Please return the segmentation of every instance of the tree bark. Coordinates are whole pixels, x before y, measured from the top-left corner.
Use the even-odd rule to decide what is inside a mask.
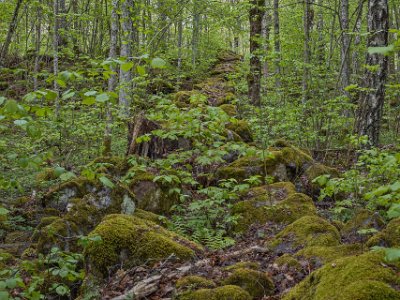
[[[349,24],[349,0],[341,0],[341,28],[342,34],[341,57],[341,69],[338,76],[341,76],[341,87],[342,91],[345,95],[349,97],[349,93],[345,91],[345,88],[350,85],[351,66],[350,55],[350,47]]]
[[[10,23],[5,42],[4,43],[1,50],[0,57],[0,65],[4,63],[3,62],[7,56],[8,54],[8,50],[10,45],[17,26],[18,17],[23,0],[17,0],[16,7],[15,7],[12,19]]]
[[[60,113],[59,92],[59,86],[57,80],[59,69],[58,55],[59,41],[59,28],[58,7],[58,0],[53,0],[53,12],[54,16],[53,33],[53,67],[54,83],[53,87],[56,94],[55,105],[55,114],[57,119],[59,119]]]
[[[359,104],[357,115],[356,132],[361,136],[368,136],[370,145],[377,146],[379,142],[381,124],[385,94],[385,85],[387,77],[387,73],[388,61],[387,57],[381,54],[373,53],[368,53],[366,59],[367,68],[365,72],[363,86],[367,90],[360,93]],[[388,0],[369,0],[368,5],[368,30],[369,34],[367,47],[383,47],[388,45],[388,31],[389,27],[388,16]]]
[[[264,0],[251,0],[251,6],[249,15],[250,27],[250,72],[248,76],[248,83],[249,97],[251,104],[257,106],[261,106],[261,80],[262,66],[260,56],[262,49],[262,44],[260,43],[262,34],[262,22],[265,9],[264,4]]]
[[[274,0],[273,18],[274,30],[274,40],[275,62],[275,84],[276,88],[280,89],[281,87],[281,51],[280,32],[280,28],[279,7],[279,0]]]
[[[309,91],[310,71],[311,55],[310,34],[312,25],[313,17],[311,11],[311,0],[305,0],[304,5],[303,23],[304,37],[304,47],[303,51],[304,51],[303,57],[304,61],[303,75],[302,88],[302,96],[303,94],[302,102],[305,103],[309,100]]]

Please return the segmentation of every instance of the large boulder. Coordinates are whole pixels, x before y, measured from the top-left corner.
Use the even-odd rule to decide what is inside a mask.
[[[379,232],[370,238],[367,242],[367,246],[371,247],[373,246],[390,247],[394,248],[396,247],[400,247],[400,218],[396,218],[388,223],[386,227],[380,232]]]
[[[283,300],[375,300],[396,300],[400,299],[400,292],[393,287],[399,285],[400,279],[394,270],[384,262],[384,254],[380,252],[370,252],[359,256],[353,256],[339,259],[332,262],[313,272],[305,279],[291,290],[288,294],[283,297]]]
[[[93,272],[99,272],[104,275],[107,275],[110,268],[117,266],[132,266],[158,262],[172,256],[176,259],[182,261],[188,260],[194,257],[196,251],[201,251],[200,247],[182,237],[173,233],[150,221],[138,218],[133,216],[115,214],[106,216],[103,220],[89,235],[89,237],[101,237],[101,242],[91,242],[86,249],[85,255],[90,267]]]

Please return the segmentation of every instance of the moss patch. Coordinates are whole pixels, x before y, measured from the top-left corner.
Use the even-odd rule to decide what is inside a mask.
[[[243,120],[237,120],[234,122],[232,122],[226,125],[226,127],[227,129],[232,131],[239,135],[242,139],[243,141],[248,143],[253,141],[252,133],[251,132],[250,127],[247,121]]]
[[[305,248],[296,253],[296,257],[300,257],[308,259],[313,261],[319,264],[323,264],[328,263],[336,259],[344,257],[349,256],[360,254],[363,252],[363,246],[360,244],[347,244],[349,245],[330,246],[332,247],[320,246],[313,246]]]
[[[200,250],[196,245],[150,221],[144,220],[133,216],[121,215],[107,215],[89,236],[99,236],[103,239],[101,243],[91,243],[86,250],[86,256],[89,260],[92,266],[103,274],[107,274],[108,267],[123,264],[129,266],[151,262],[153,263],[165,259],[173,254],[180,260],[187,260],[194,256],[194,250]]]
[[[274,285],[271,279],[264,273],[259,271],[243,268],[237,269],[221,283],[225,285],[235,285],[240,287],[245,290],[254,298],[260,298],[264,296],[273,294],[274,290]]]
[[[341,231],[341,235],[347,236],[352,234],[356,234],[359,230],[368,229],[375,229],[380,230],[384,226],[384,222],[378,213],[375,213],[365,209],[357,211],[352,219],[347,222],[343,227]]]
[[[237,286],[231,285],[225,285],[227,286],[220,287],[213,289],[202,289],[192,292],[184,293],[177,298],[180,300],[251,300],[252,298],[248,292]]]
[[[315,271],[283,297],[283,300],[324,300],[328,299],[333,300],[393,300],[400,299],[400,292],[395,290],[390,286],[399,284],[400,280],[395,271],[383,263],[383,253],[377,252],[371,252],[358,256],[352,256],[336,260]]]
[[[211,280],[209,280],[203,277],[197,276],[186,276],[184,277],[179,279],[176,283],[176,288],[180,289],[180,290],[184,289],[189,290],[194,290],[202,288],[215,288],[216,284]]]
[[[238,114],[237,109],[237,107],[235,105],[231,104],[224,104],[219,107],[229,116],[234,117]]]
[[[279,267],[283,267],[292,268],[298,271],[302,269],[302,267],[299,261],[291,255],[286,253],[275,260],[274,263]]]
[[[274,203],[273,199],[267,198],[262,202],[258,196],[256,199],[238,202],[232,208],[232,212],[240,217],[234,229],[237,232],[242,232],[248,229],[249,226],[255,223],[259,223],[262,224],[268,221],[279,223],[290,223],[304,216],[316,214],[316,208],[311,198],[303,194],[297,193],[289,195],[287,198],[275,204]]]
[[[340,235],[337,229],[327,221],[317,216],[305,216],[292,223],[279,233],[276,236],[272,241],[267,244],[269,248],[279,253],[286,253],[294,252],[302,248],[313,246],[338,246],[340,239]]]
[[[259,264],[257,262],[253,262],[247,261],[249,262],[240,262],[230,266],[225,267],[224,270],[229,271],[234,271],[238,269],[244,269],[242,268],[254,270],[259,270],[260,268]]]
[[[380,232],[376,234],[367,241],[367,246],[370,247],[374,246],[391,247],[400,247],[400,217],[389,222],[385,229],[384,229]]]

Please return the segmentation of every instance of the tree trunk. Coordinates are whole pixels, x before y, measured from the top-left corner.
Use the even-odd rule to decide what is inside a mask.
[[[262,66],[260,58],[261,51],[263,50],[260,42],[262,34],[262,22],[265,9],[264,6],[264,0],[251,0],[251,6],[249,15],[250,27],[250,72],[248,76],[248,83],[249,97],[251,104],[257,106],[261,106],[261,80]]]
[[[8,54],[8,50],[12,40],[12,38],[17,27],[17,25],[18,17],[23,0],[17,0],[17,3],[15,8],[14,11],[11,23],[10,23],[5,42],[4,43],[1,50],[0,57],[0,65],[2,65],[4,61]]]
[[[304,57],[303,55],[304,63],[303,76],[302,87],[302,91],[303,97],[302,102],[305,103],[309,100],[309,90],[310,72],[311,54],[310,35],[312,24],[313,17],[311,11],[311,0],[305,0],[304,7],[303,23],[304,35]]]
[[[201,15],[200,17],[199,7],[200,3],[198,0],[194,0],[193,5],[194,5],[193,10],[193,21],[192,42],[192,63],[194,68],[196,66],[196,62],[198,58],[198,48],[200,29],[200,21]]]
[[[265,11],[264,16],[263,14],[262,29],[262,36],[264,43],[263,47],[264,53],[265,54],[269,53],[270,48],[270,44],[271,22],[271,18],[272,20],[270,13]],[[268,61],[264,55],[263,68],[263,76],[266,84],[267,81],[268,76],[270,76]],[[270,0],[265,0],[265,7],[271,6],[269,5]],[[263,92],[267,90],[267,85],[265,84],[265,88]]]
[[[356,22],[354,29],[355,34],[354,43],[354,50],[352,55],[353,71],[354,74],[359,74],[360,68],[360,61],[358,47],[360,45],[361,41],[361,37],[360,32],[361,32],[362,20],[361,15],[362,17],[363,11],[364,2],[365,1],[361,0],[359,4],[358,10],[358,14]]]
[[[131,13],[134,5],[132,0],[123,0],[121,7],[122,14],[121,15],[121,47],[120,56],[126,59],[126,61],[130,61],[132,53],[131,51],[132,47],[132,38],[133,26]],[[126,71],[125,72],[121,66],[120,71],[120,81],[119,102],[121,115],[128,118],[131,103],[130,98],[131,91],[132,77],[131,70]]]
[[[112,0],[112,10],[110,20],[110,42],[109,59],[117,59],[117,51],[118,29],[118,14],[119,0]],[[111,153],[112,135],[112,114],[109,100],[106,104],[106,126],[104,134],[104,146],[103,155],[108,157]],[[113,62],[111,68],[112,73],[108,80],[108,91],[112,93],[115,89],[117,84],[116,68]]]
[[[342,34],[341,57],[341,69],[339,73],[341,80],[341,88],[345,95],[349,97],[349,93],[345,91],[345,88],[350,85],[351,64],[350,57],[350,47],[349,24],[349,0],[341,0],[341,28]]]
[[[42,3],[43,2],[39,1],[37,9],[37,17],[35,29],[36,29],[35,40],[35,56],[33,81],[34,91],[38,90],[38,82],[39,62],[40,58],[41,38],[41,27],[42,17],[41,19],[42,11],[42,6],[41,8]]]
[[[379,142],[380,132],[380,128],[383,110],[385,94],[385,85],[387,77],[387,70],[388,62],[387,57],[381,54],[373,53],[368,53],[366,59],[366,64],[368,67],[365,72],[363,86],[367,90],[360,93],[359,106],[357,113],[357,122],[356,127],[357,133],[361,136],[368,136],[370,145],[377,146]],[[368,5],[368,30],[369,34],[367,47],[383,47],[388,45],[388,0],[369,0]]]
[[[54,16],[53,33],[53,69],[54,81],[54,85],[53,87],[56,94],[55,105],[55,114],[57,119],[59,118],[60,114],[59,92],[59,86],[57,80],[59,69],[58,55],[59,41],[59,31],[58,10],[58,0],[53,0],[53,12]]]
[[[281,73],[281,52],[280,33],[280,29],[279,8],[279,0],[274,0],[273,18],[274,30],[274,40],[275,62],[275,82],[276,88],[280,89],[281,87],[281,77],[280,79]]]

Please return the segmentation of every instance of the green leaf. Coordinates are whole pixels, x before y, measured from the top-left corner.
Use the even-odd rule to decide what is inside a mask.
[[[75,95],[75,92],[73,91],[68,91],[64,93],[63,92],[62,98],[63,100],[67,100],[71,98]]]
[[[67,181],[71,179],[76,177],[76,175],[72,172],[68,172],[64,173],[60,175],[60,179],[63,181]]]
[[[381,47],[369,47],[368,49],[368,53],[371,54],[376,54],[389,55],[393,50],[394,52],[394,46],[392,43],[392,45]]]
[[[7,288],[12,289],[14,289],[17,285],[17,280],[14,278],[10,278],[6,280],[6,284]]]
[[[56,82],[60,87],[65,88],[66,86],[65,80],[64,82],[62,79],[56,79]]]
[[[400,181],[397,181],[391,185],[390,186],[391,191],[396,192],[400,190]]]
[[[8,292],[6,291],[0,291],[0,300],[4,300],[13,299],[8,296],[10,296]]]
[[[21,119],[20,120],[16,120],[15,119],[14,124],[18,126],[23,126],[27,124],[28,122],[28,121]]]
[[[93,97],[89,97],[85,98],[82,102],[82,104],[87,105],[92,105],[96,103],[96,99]]]
[[[161,69],[166,68],[166,61],[161,58],[157,58],[159,57],[155,58],[151,61],[151,66],[152,68]]]
[[[89,97],[93,96],[97,94],[97,91],[87,91],[89,92],[85,92],[84,95],[85,96]]]
[[[107,187],[112,189],[113,187],[114,189],[115,185],[110,179],[105,176],[101,176],[99,179],[102,184]]]
[[[108,94],[107,93],[103,93],[96,96],[96,101],[101,103],[105,103],[105,102],[109,101],[110,98]]]
[[[18,103],[14,100],[8,100],[5,105],[4,108],[4,112],[7,114],[16,114],[14,113],[18,112]]]
[[[5,103],[6,99],[5,97],[1,96],[0,97],[0,106]]]
[[[121,69],[123,72],[127,72],[131,70],[133,68],[134,64],[133,62],[126,62],[122,64],[121,65]]]
[[[55,290],[58,295],[63,296],[68,295],[70,293],[69,288],[63,285],[59,285]]]
[[[137,66],[136,69],[137,69],[137,73],[141,76],[145,76],[146,75],[146,71],[145,67],[141,66]]]
[[[62,167],[58,166],[54,168],[54,172],[57,177],[59,177],[66,172],[66,169]]]
[[[0,207],[0,216],[8,215],[10,212],[10,211],[3,207]]]
[[[40,128],[31,123],[27,126],[26,130],[28,134],[31,138],[37,138],[41,136],[41,132]]]

